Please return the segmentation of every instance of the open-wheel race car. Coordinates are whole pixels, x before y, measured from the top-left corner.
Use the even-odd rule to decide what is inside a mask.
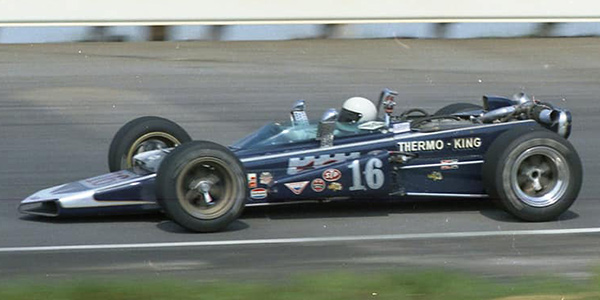
[[[450,104],[431,115],[420,108],[394,113],[397,93],[386,88],[381,94],[378,105],[365,98],[355,97],[348,99],[339,112],[334,109],[327,110],[319,121],[310,121],[305,111],[305,102],[300,100],[293,105],[288,123],[270,123],[228,147],[207,141],[192,141],[188,133],[174,122],[158,117],[142,117],[127,123],[116,134],[110,146],[108,158],[111,173],[54,187],[37,192],[21,202],[19,209],[21,213],[45,216],[75,216],[162,210],[177,223],[190,231],[209,232],[221,230],[237,218],[245,206],[315,200],[363,199],[367,201],[406,198],[458,197],[463,198],[491,198],[501,207],[518,218],[528,221],[543,221],[555,219],[572,205],[578,195],[582,180],[582,167],[577,153],[567,139],[571,131],[571,114],[566,110],[532,99],[521,93],[511,98],[484,96],[482,106],[465,103]]]

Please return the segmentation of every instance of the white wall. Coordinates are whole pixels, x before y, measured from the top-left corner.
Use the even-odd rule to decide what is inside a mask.
[[[223,24],[316,23],[407,22],[460,22],[505,21],[532,22],[545,21],[600,21],[600,1],[576,0],[383,0],[360,1],[356,0],[169,0],[14,0],[0,0],[0,24],[7,26],[52,25],[134,25],[203,24]]]

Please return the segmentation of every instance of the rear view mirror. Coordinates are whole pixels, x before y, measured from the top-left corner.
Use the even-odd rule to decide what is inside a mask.
[[[305,111],[306,105],[304,100],[297,100],[292,107],[290,114],[291,121],[293,126],[304,126],[309,124],[308,118],[306,113]]]
[[[320,147],[331,147],[333,144],[334,136],[335,124],[338,118],[338,113],[335,109],[331,108],[324,113],[318,126],[317,135],[316,139],[321,142]]]
[[[391,116],[396,105],[396,99],[399,93],[393,90],[386,88],[381,92],[377,107],[378,113],[378,117],[383,118],[387,127],[390,127],[391,120]]]

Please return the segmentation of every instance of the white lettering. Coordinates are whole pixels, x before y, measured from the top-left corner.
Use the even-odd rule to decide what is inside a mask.
[[[408,152],[425,151],[429,151],[444,150],[444,142],[441,140],[427,140],[425,141],[418,141],[402,142],[398,142],[398,146],[399,152]]]
[[[426,148],[429,149],[437,149],[436,145],[436,141],[430,140],[428,141],[426,141]]]
[[[436,150],[442,150],[444,148],[444,144],[442,140],[437,140],[436,143]]]
[[[467,138],[459,138],[453,139],[453,148],[456,149],[476,149],[480,147],[481,145],[481,138],[477,137],[471,137]]]

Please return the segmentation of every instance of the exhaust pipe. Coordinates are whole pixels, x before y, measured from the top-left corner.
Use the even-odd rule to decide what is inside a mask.
[[[480,118],[480,120],[484,123],[489,123],[493,122],[493,121],[507,116],[513,114],[516,110],[516,106],[506,106],[508,107],[504,107],[497,109],[493,110],[483,114]]]

